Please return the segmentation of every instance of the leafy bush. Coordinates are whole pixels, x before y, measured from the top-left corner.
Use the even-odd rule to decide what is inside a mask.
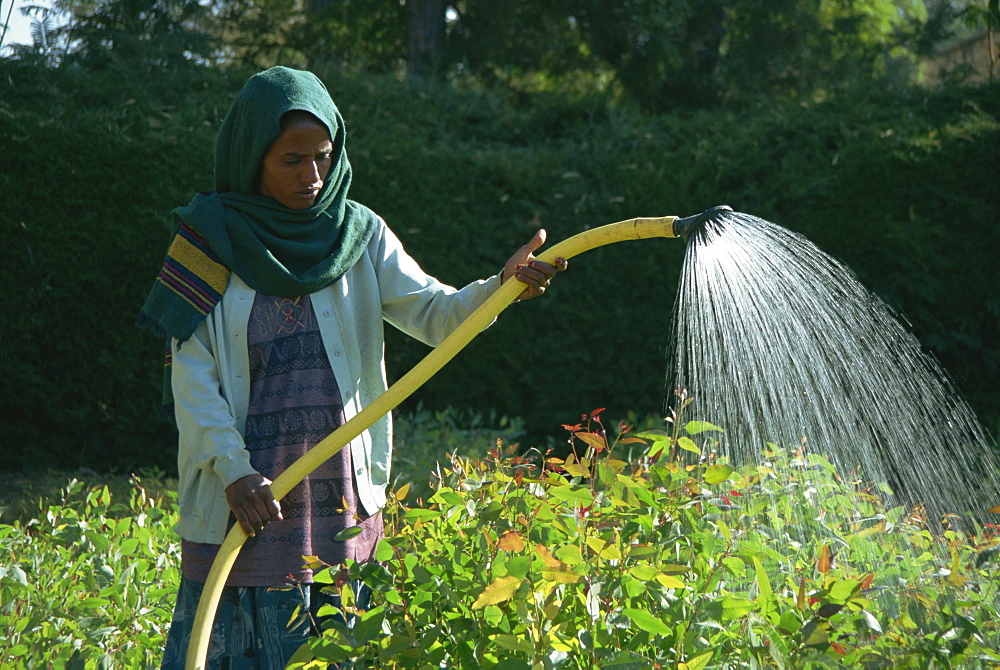
[[[520,418],[497,417],[494,412],[485,416],[477,413],[449,408],[433,412],[419,405],[413,412],[404,412],[394,415],[394,432],[392,465],[393,487],[397,492],[406,487],[407,495],[401,496],[402,500],[422,502],[433,490],[431,484],[441,478],[441,462],[447,463],[454,456],[471,456],[484,453],[495,443],[516,443],[524,433],[523,422]]]
[[[179,580],[179,545],[172,530],[177,520],[174,495],[150,495],[136,477],[128,502],[114,500],[108,486],[87,487],[75,478],[68,483],[55,503],[44,505],[38,518],[0,526],[0,666],[25,668],[61,667],[87,669],[100,668],[158,668]]]
[[[585,423],[567,427],[577,448],[569,458],[515,456],[495,448],[483,459],[455,457],[425,508],[392,503],[387,510],[387,536],[377,551],[382,564],[353,564],[319,573],[336,590],[351,579],[363,579],[376,593],[371,610],[352,610],[347,592],[345,612],[358,615],[352,630],[335,622],[303,649],[291,667],[318,668],[349,659],[385,668],[430,667],[495,668],[776,667],[944,668],[994,664],[1000,660],[1000,639],[995,628],[997,591],[990,564],[999,544],[990,532],[972,537],[950,528],[933,534],[918,510],[886,509],[873,489],[841,477],[823,455],[768,445],[759,463],[733,467],[711,453],[713,425],[691,421],[672,433],[629,434],[624,427],[610,445],[598,414]]]
[[[352,631],[334,624],[304,647],[290,667],[319,668],[350,658],[373,667],[593,668],[676,667],[680,669],[762,667],[956,668],[993,666],[1000,662],[1000,639],[996,627],[998,588],[992,574],[1000,543],[992,526],[972,536],[946,526],[932,533],[920,510],[886,509],[875,484],[866,485],[836,471],[822,454],[768,445],[757,463],[736,466],[722,462],[712,452],[714,425],[676,420],[672,431],[636,431],[621,423],[610,438],[598,411],[565,428],[571,455],[516,454],[502,444],[482,445],[461,414],[421,412],[403,431],[408,442],[484,449],[482,457],[453,455],[440,470],[426,505],[411,505],[399,490],[385,511],[387,536],[378,549],[380,564],[352,564],[320,570],[317,579],[339,590],[351,579],[363,579],[376,593],[371,610],[353,610],[350,589],[342,590],[346,611],[357,616]],[[151,668],[158,664],[179,576],[179,546],[172,532],[177,504],[161,482],[134,479],[126,503],[106,485],[85,485],[74,479],[34,517],[0,526],[0,667]]]

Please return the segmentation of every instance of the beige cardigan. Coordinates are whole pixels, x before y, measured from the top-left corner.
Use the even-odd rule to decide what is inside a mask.
[[[180,344],[173,340],[172,383],[179,436],[179,535],[190,541],[220,544],[224,538],[230,513],[224,489],[238,479],[254,473],[243,440],[249,400],[249,363],[246,342],[248,321],[256,293],[234,274],[222,299],[189,339]],[[499,276],[475,282],[458,291],[425,274],[405,252],[397,239],[381,219],[361,259],[338,282],[310,296],[326,351],[343,399],[346,421],[387,389],[384,361],[383,319],[420,341],[435,347],[501,285]],[[386,415],[349,444],[360,502],[371,515],[384,505],[391,460],[392,419]]]

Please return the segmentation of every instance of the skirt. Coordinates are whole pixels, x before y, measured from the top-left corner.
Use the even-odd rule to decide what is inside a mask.
[[[288,590],[277,590],[270,587],[251,587],[229,586],[224,587],[211,633],[205,667],[209,670],[282,670],[294,653],[313,635],[320,634],[312,622],[322,623],[316,614],[323,604],[339,605],[339,596],[321,592],[322,584],[305,584]],[[176,604],[161,666],[161,670],[183,670],[197,610],[204,585],[182,577]],[[370,603],[371,591],[365,584],[353,583],[357,608],[367,609]],[[303,616],[308,611],[312,616]]]

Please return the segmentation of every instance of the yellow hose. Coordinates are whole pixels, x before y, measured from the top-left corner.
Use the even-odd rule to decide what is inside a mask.
[[[316,445],[277,477],[270,486],[275,499],[280,500],[309,474],[384,415],[391,411],[436,373],[476,336],[488,326],[524,289],[524,285],[515,280],[505,283],[420,362],[368,406]],[[187,670],[204,670],[211,629],[225,582],[247,536],[237,523],[227,535],[212,566],[201,596],[188,649],[186,665]],[[677,217],[637,218],[610,224],[580,233],[554,246],[536,257],[540,260],[554,265],[556,258],[568,259],[589,250],[612,243],[656,237],[677,238],[673,227]]]

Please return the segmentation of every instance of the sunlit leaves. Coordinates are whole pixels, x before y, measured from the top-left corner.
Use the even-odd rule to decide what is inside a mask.
[[[685,430],[688,435],[697,435],[709,431],[718,431],[722,433],[723,429],[706,421],[690,421],[685,424]]]
[[[970,547],[968,538],[951,530],[939,536],[919,526],[906,527],[902,511],[881,509],[871,497],[859,498],[826,467],[803,468],[793,454],[767,453],[768,467],[734,466],[707,455],[697,463],[670,461],[630,463],[609,456],[613,446],[594,459],[546,459],[530,466],[510,458],[456,459],[446,465],[426,506],[407,508],[391,495],[386,512],[387,535],[376,545],[377,562],[326,567],[319,556],[303,557],[319,584],[336,591],[356,620],[353,637],[335,626],[310,642],[309,651],[319,659],[399,668],[484,666],[529,667],[559,659],[560,667],[713,667],[721,661],[766,667],[807,667],[812,660],[836,667],[861,667],[878,659],[892,659],[897,667],[920,667],[936,638],[933,654],[946,654],[955,668],[972,653],[993,659],[997,633],[980,622],[991,621],[996,591],[988,571],[997,541],[986,536]],[[46,521],[65,547],[87,546],[90,552],[117,552],[121,561],[148,560],[150,512],[108,520],[101,530],[73,522],[73,515],[52,511]],[[119,603],[127,568],[106,560],[91,570],[95,586],[71,598],[83,621],[96,621]],[[32,615],[0,613],[12,655],[33,653],[27,634],[46,635]],[[34,589],[35,574],[17,563],[0,565],[0,594],[5,598]],[[368,610],[359,609],[349,585],[358,579],[372,587],[374,601]],[[111,504],[110,495],[100,490],[86,495],[89,509]],[[858,547],[882,553],[872,563],[856,562]],[[577,477],[562,468],[567,462],[596,474]],[[114,635],[107,624],[91,630],[93,640]],[[16,537],[12,528],[0,526],[0,546]],[[303,668],[312,662],[303,653],[296,662]],[[894,545],[877,544],[891,532]],[[858,537],[880,523],[879,532]],[[323,613],[341,611],[330,604]]]
[[[674,633],[665,623],[654,616],[650,613],[644,610],[632,608],[625,608],[623,612],[637,627],[649,633],[656,635],[666,636],[670,636]]]
[[[513,576],[498,577],[488,586],[483,591],[471,606],[472,610],[478,610],[490,605],[495,605],[503,602],[512,597],[514,593],[521,584],[522,580]]]
[[[730,466],[725,464],[713,464],[706,469],[704,476],[704,481],[709,484],[718,484],[729,479],[729,478],[735,470]]]

